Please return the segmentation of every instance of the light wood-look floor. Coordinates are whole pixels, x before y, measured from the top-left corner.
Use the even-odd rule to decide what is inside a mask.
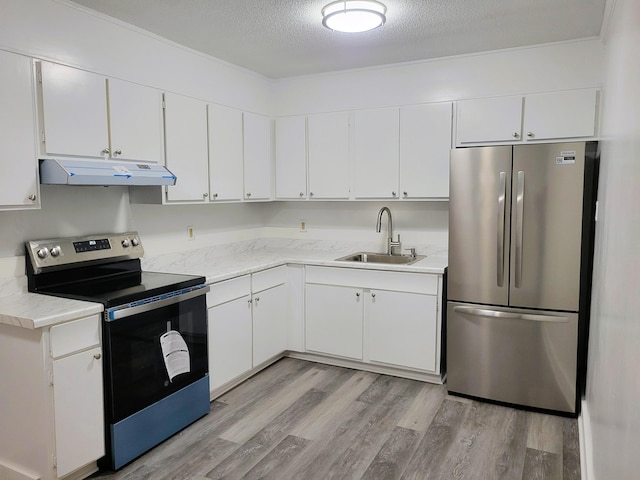
[[[285,358],[214,401],[209,414],[118,472],[95,474],[100,480],[251,479],[378,479],[382,480],[403,479],[550,479],[579,480],[580,476],[578,433],[576,420],[534,413],[448,396],[445,387],[410,380]]]

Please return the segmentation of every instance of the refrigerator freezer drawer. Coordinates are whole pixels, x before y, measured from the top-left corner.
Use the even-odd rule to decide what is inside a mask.
[[[578,313],[569,313],[507,308],[449,302],[447,313],[447,387],[450,392],[524,406],[569,413],[576,413],[576,388],[578,321]]]

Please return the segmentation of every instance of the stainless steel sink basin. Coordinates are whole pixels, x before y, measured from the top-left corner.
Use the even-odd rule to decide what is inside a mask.
[[[336,259],[336,261],[342,261],[362,263],[371,263],[405,265],[409,265],[425,258],[425,256],[421,255],[412,256],[403,254],[391,255],[379,253],[365,252],[358,252],[353,254],[352,254]]]

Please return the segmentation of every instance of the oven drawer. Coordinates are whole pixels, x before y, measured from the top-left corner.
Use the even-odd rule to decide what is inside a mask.
[[[53,358],[57,358],[79,351],[100,345],[100,317],[97,315],[54,326],[50,328],[50,353]]]

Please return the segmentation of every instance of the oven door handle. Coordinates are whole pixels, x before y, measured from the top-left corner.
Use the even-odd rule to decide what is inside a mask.
[[[107,321],[112,321],[151,311],[157,309],[191,299],[201,295],[203,295],[210,291],[210,285],[202,285],[194,288],[183,293],[178,294],[141,304],[123,308],[119,307],[107,311]]]

